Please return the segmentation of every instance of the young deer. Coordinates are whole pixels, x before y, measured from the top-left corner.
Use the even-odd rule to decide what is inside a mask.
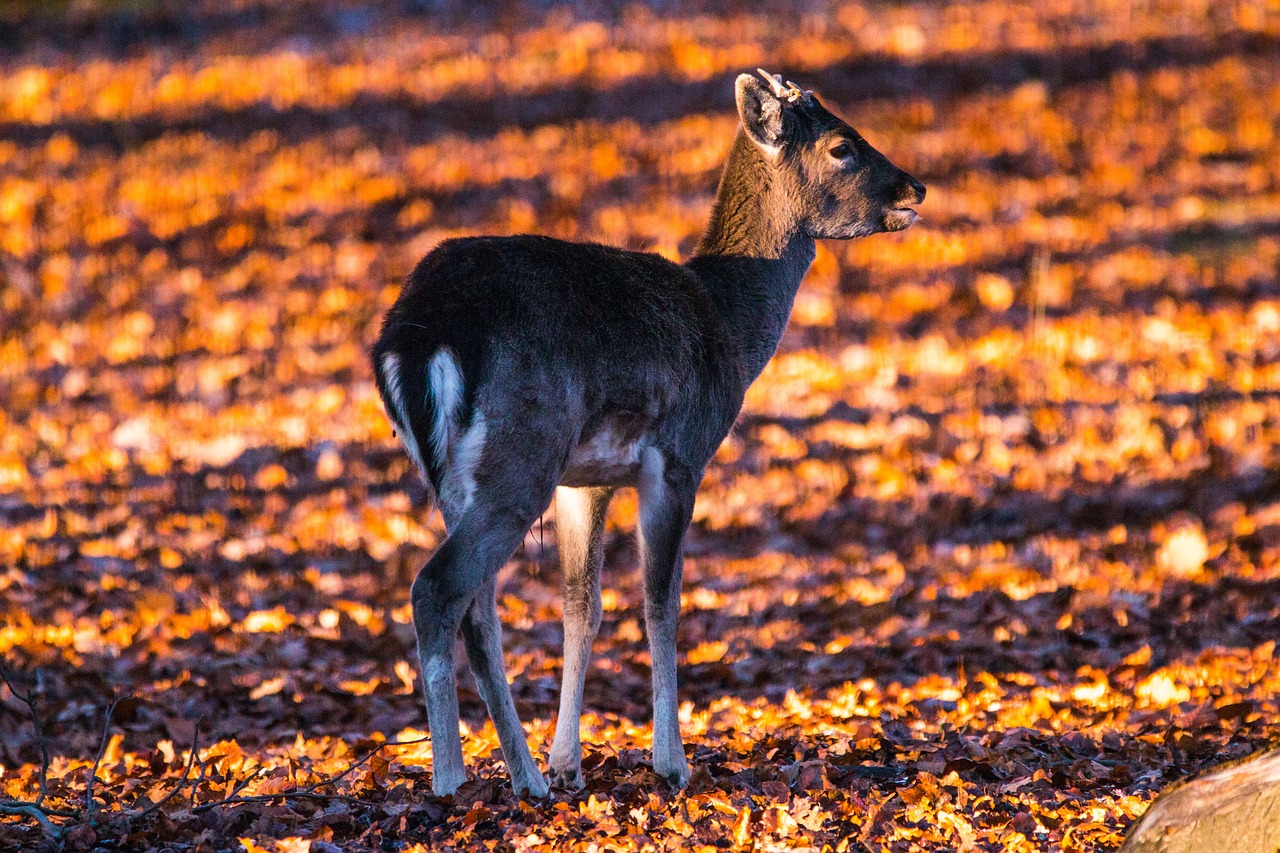
[[[600,577],[606,509],[615,488],[636,486],[640,503],[639,536],[653,683],[653,765],[657,774],[679,788],[690,779],[677,716],[676,639],[682,576],[681,544],[705,467],[737,418],[746,390],[772,356],[788,321],[797,288],[815,256],[815,239],[847,239],[908,228],[926,187],[892,163],[808,93],[762,72],[768,87],[745,73],[735,81],[740,121],[706,231],[692,259],[682,265],[651,254],[535,236],[483,237],[445,241],[420,261],[386,320],[373,354],[378,390],[410,456],[434,490],[449,535],[412,584],[412,604],[433,753],[435,794],[451,795],[465,779],[455,681],[454,640],[461,626],[471,668],[495,726],[516,793],[543,797],[549,785],[530,754],[505,676],[494,578],[554,496],[564,578],[564,669],[559,715],[549,761],[557,785],[582,787],[580,719],[585,673],[601,617]]]

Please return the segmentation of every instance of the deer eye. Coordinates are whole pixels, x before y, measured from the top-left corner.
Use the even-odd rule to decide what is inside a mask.
[[[854,154],[853,146],[846,142],[839,142],[829,150],[829,155],[836,159],[841,160],[851,158]]]

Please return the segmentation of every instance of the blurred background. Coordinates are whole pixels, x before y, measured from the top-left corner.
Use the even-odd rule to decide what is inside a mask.
[[[785,340],[708,475],[691,529],[681,644],[695,750],[756,724],[802,751],[851,730],[859,762],[902,764],[910,742],[884,736],[890,717],[969,759],[997,731],[1024,726],[1035,737],[1002,747],[1027,773],[1094,758],[1067,805],[1042,778],[1001,795],[1041,823],[972,819],[979,839],[1031,838],[1103,848],[1167,780],[1275,741],[1280,580],[1280,10],[1275,0],[943,0],[835,2],[165,2],[0,2],[0,648],[15,669],[44,668],[43,694],[68,756],[92,753],[112,694],[133,689],[121,755],[188,738],[194,717],[267,761],[294,738],[421,727],[406,589],[442,532],[379,405],[366,354],[414,261],[449,235],[536,232],[687,257],[700,235],[735,124],[732,79],[760,65],[808,88],[930,189],[918,224],[905,233],[821,246]],[[560,609],[552,512],[504,574],[503,612],[517,699],[540,750],[555,709]],[[613,535],[599,661],[588,680],[589,729],[627,752],[643,745],[647,670],[629,542]],[[15,795],[30,783],[36,746],[15,702],[0,706],[0,759]],[[844,793],[890,804],[897,781],[828,771]],[[942,762],[977,796],[1013,778]],[[467,679],[462,705],[481,745],[493,736]],[[635,502],[623,497],[613,509],[614,530],[630,530]],[[1040,742],[1070,731],[1086,738],[1061,754]]]

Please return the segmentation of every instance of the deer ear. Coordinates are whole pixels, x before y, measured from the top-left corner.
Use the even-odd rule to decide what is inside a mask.
[[[771,156],[776,156],[784,140],[784,113],[786,105],[754,77],[748,74],[740,74],[735,83],[737,107],[744,129],[751,139]]]

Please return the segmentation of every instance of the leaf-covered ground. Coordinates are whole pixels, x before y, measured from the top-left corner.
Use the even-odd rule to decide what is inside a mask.
[[[454,4],[215,1],[0,8],[0,616],[0,848],[247,850],[1108,850],[1169,782],[1280,741],[1280,272],[1280,16],[1266,2],[796,2],[735,12],[735,4],[502,3],[490,14]],[[733,128],[732,76],[759,64],[810,87],[930,188],[921,223],[906,233],[821,247],[786,338],[705,480],[690,535],[681,634],[681,718],[696,776],[687,792],[671,792],[649,772],[648,663],[631,541],[635,500],[625,495],[613,508],[604,623],[587,683],[586,790],[535,803],[514,801],[470,674],[460,676],[470,781],[453,800],[433,798],[406,591],[442,531],[379,406],[365,352],[412,262],[446,235],[535,231],[687,256],[697,238]],[[500,596],[513,689],[536,755],[546,762],[561,664],[554,512],[504,571]]]

